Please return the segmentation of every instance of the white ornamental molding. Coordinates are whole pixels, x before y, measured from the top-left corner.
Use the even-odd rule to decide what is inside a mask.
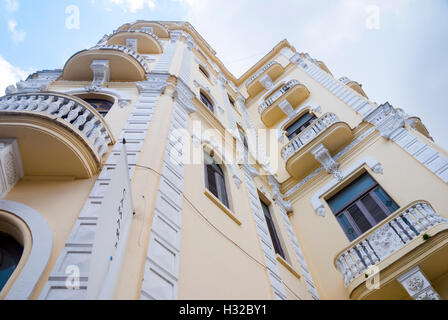
[[[94,87],[101,87],[103,86],[105,82],[109,82],[110,80],[110,71],[109,60],[93,60],[90,66],[91,71],[92,69],[93,75],[93,80],[91,86]]]
[[[193,103],[193,99],[195,95],[190,89],[183,81],[183,80],[179,78],[178,81],[175,91],[174,96],[175,101],[183,107],[187,112],[189,114],[196,112],[197,110]]]
[[[404,127],[405,127],[405,121],[408,117],[404,111],[400,109],[396,109],[387,102],[376,109],[366,116],[364,120],[374,125],[379,131],[381,136],[387,139],[391,139],[391,138],[396,131]]]
[[[333,174],[335,178],[339,181],[343,181],[343,177],[342,174],[339,169],[339,165],[331,155],[327,148],[322,144],[321,143],[318,147],[311,151],[316,160],[320,163],[321,163],[323,167],[329,174]]]
[[[167,80],[169,76],[168,74],[148,74],[146,81],[140,82],[139,81],[136,85],[138,89],[140,94],[145,93],[158,93],[158,94],[162,93],[165,89],[167,85]]]
[[[24,175],[24,171],[20,153],[18,145],[17,140],[13,139],[0,139],[0,198],[4,197]]]
[[[51,83],[59,78],[62,74],[62,70],[56,69],[58,70],[47,70],[39,71],[29,76],[25,81],[21,81],[17,82],[15,86],[11,85],[6,88],[5,92],[7,95],[11,94],[45,91]]]
[[[429,281],[418,266],[417,266],[398,278],[397,280],[414,300],[441,300],[441,299],[437,292],[433,288]]]

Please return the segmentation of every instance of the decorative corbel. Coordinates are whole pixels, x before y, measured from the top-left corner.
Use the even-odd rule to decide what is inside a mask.
[[[93,80],[91,86],[94,87],[102,87],[105,82],[109,82],[110,80],[110,73],[109,60],[93,60],[90,66],[91,71],[92,69],[93,75]]]

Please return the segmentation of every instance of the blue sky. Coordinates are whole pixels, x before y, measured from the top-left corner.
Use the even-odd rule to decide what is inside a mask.
[[[286,38],[300,52],[308,52],[314,57],[324,61],[336,77],[346,76],[363,84],[363,88],[372,100],[380,104],[387,101],[422,119],[437,142],[448,150],[448,132],[447,128],[448,106],[444,95],[446,78],[448,71],[448,0],[226,0],[0,0],[0,93],[9,84],[14,83],[34,70],[60,68],[73,53],[92,46],[105,34],[111,32],[123,23],[139,19],[156,20],[189,20],[217,52],[218,56],[235,75],[239,76],[268,52],[280,41]],[[80,18],[79,29],[67,29],[66,20],[71,16],[65,12],[71,4],[79,8]]]

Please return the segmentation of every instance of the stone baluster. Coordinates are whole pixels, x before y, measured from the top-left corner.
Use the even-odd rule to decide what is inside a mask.
[[[361,261],[365,268],[368,268],[370,264],[370,259],[369,259],[367,254],[365,250],[362,245],[363,244],[357,244],[356,246],[356,250],[354,251],[357,251],[361,257]]]
[[[83,108],[79,105],[71,111],[69,113],[66,119],[66,121],[70,122],[70,123],[76,119]]]
[[[50,103],[46,111],[46,113],[50,114],[54,114],[58,112],[60,108],[62,103],[64,102],[64,98],[60,97],[54,102]]]
[[[95,127],[95,125],[97,121],[97,119],[93,116],[87,123],[86,122],[82,131],[86,136],[89,136],[91,132]]]
[[[90,140],[94,143],[96,139],[100,136],[101,131],[101,127],[100,124],[97,124],[97,120],[96,118],[92,118],[95,120],[94,125],[95,123],[95,127],[91,130],[89,134],[87,135]]]
[[[414,217],[416,217],[417,221],[424,227],[424,230],[426,230],[430,228],[431,226],[429,222],[425,219],[423,215],[419,214],[415,209],[415,207],[411,207],[409,210]]]
[[[33,111],[37,109],[39,105],[39,103],[41,103],[43,101],[44,97],[42,96],[38,96],[37,99],[31,102],[30,103],[28,109],[29,111]]]
[[[10,111],[17,110],[20,105],[21,102],[25,101],[26,97],[21,97],[20,100],[16,100],[12,102],[9,104],[9,108],[6,110],[12,110]]]
[[[409,242],[410,240],[410,238],[408,237],[400,226],[400,221],[399,223],[398,219],[395,219],[390,222],[390,224],[391,226],[399,236],[405,244]]]
[[[337,268],[342,275],[343,275],[344,281],[345,286],[347,287],[349,283],[348,276],[348,272],[346,265],[344,266],[343,262],[342,264],[343,259],[344,258],[340,257],[339,258],[336,262],[336,264]]]
[[[377,264],[380,260],[379,259],[375,253],[371,248],[370,244],[369,244],[368,240],[364,240],[362,243],[365,249],[366,250],[370,260],[372,262],[372,266],[373,265]]]
[[[27,96],[29,97],[24,97],[21,99],[17,108],[17,112],[18,111],[26,110],[29,106],[30,103],[36,99],[36,97],[34,96]]]
[[[424,231],[422,227],[417,223],[417,218],[413,216],[409,210],[406,210],[403,214],[403,216],[412,226],[417,232],[416,237]]]
[[[401,215],[395,219],[397,222],[404,230],[406,233],[408,239],[409,237],[409,241],[413,240],[415,237],[414,235],[415,233],[406,222],[407,218],[405,221],[403,215]],[[406,243],[408,242],[407,240]]]
[[[344,252],[344,257],[347,262],[348,266],[349,265],[351,272],[353,276],[354,277],[358,275],[360,273],[354,261],[349,253],[350,252],[346,252],[345,254]]]
[[[354,268],[356,276],[357,275],[359,275],[362,271],[363,266],[361,261],[355,250],[353,248],[349,250],[349,256],[351,260],[352,258],[353,265],[350,265]]]
[[[79,129],[87,122],[89,115],[90,117],[90,113],[86,108],[83,113],[78,116],[73,124],[77,129]]]
[[[447,221],[437,214],[435,212],[432,208],[432,207],[425,203],[421,203],[416,206],[416,207],[418,211],[428,219],[428,222],[429,220],[432,226],[433,226],[439,223],[445,222]]]
[[[48,107],[48,105],[54,101],[55,97],[53,96],[48,96],[48,98],[44,100],[39,103],[38,104],[38,108],[35,110],[41,112],[45,111]]]
[[[75,103],[74,101],[70,101],[69,103],[63,105],[59,110],[58,117],[62,118],[68,114],[75,105]]]

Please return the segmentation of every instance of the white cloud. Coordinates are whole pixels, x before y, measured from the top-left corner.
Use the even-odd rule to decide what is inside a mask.
[[[3,96],[6,88],[10,85],[15,85],[18,81],[23,80],[28,76],[28,72],[21,69],[12,65],[0,55],[0,70],[3,72],[0,72],[0,96]]]
[[[4,3],[7,11],[10,12],[14,12],[18,10],[19,6],[19,2],[16,0],[3,0]]]
[[[17,22],[14,20],[9,20],[8,23],[8,29],[11,34],[12,38],[15,43],[20,43],[24,41],[26,36],[26,32],[23,30],[18,30],[17,27]]]
[[[109,2],[113,3],[121,7],[123,11],[127,12],[128,11],[132,13],[134,13],[140,10],[145,9],[146,5],[151,11],[155,9],[156,5],[154,0],[109,0]]]

